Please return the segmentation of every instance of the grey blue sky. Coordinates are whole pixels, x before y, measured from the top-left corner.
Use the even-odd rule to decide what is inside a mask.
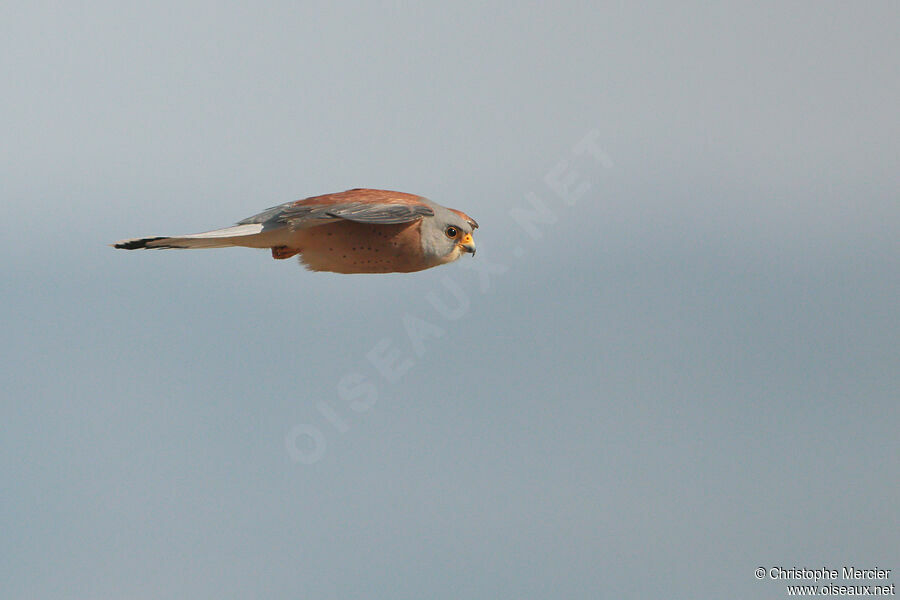
[[[0,8],[0,192],[3,201],[0,380],[0,587],[3,598],[665,598],[784,597],[786,581],[756,580],[756,567],[883,567],[900,574],[900,408],[900,251],[900,10],[896,2],[562,3],[409,3],[91,2],[4,2]],[[398,188],[468,212],[479,221],[477,257],[414,275],[354,276],[312,273],[254,250],[121,252],[105,245],[122,237],[186,233],[224,226],[280,202],[355,187]]]

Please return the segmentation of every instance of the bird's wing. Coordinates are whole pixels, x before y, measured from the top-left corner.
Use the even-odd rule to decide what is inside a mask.
[[[410,222],[434,214],[433,210],[421,197],[400,192],[368,189],[356,189],[343,192],[314,197],[273,207],[239,222],[238,225],[259,223],[269,227],[287,225],[294,229],[306,228],[324,224],[340,219],[358,222],[384,225]]]

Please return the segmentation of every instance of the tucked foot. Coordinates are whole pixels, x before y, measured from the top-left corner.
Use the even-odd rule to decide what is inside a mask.
[[[278,260],[291,258],[299,253],[299,250],[294,249],[284,246],[279,246],[271,248],[272,256],[274,259]]]

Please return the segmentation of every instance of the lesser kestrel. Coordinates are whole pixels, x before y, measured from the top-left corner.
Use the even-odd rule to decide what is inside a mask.
[[[415,272],[454,261],[466,253],[476,253],[472,234],[478,223],[461,211],[446,208],[420,196],[399,192],[371,189],[354,189],[343,192],[313,197],[276,206],[241,221],[231,227],[190,235],[128,239],[115,243],[113,247],[123,249],[162,249],[215,248],[235,246],[270,249],[274,259],[285,259],[298,254],[301,263],[311,270],[351,273]]]

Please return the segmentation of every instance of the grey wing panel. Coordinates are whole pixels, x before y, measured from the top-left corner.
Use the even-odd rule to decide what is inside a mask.
[[[413,221],[426,216],[431,216],[435,213],[428,205],[414,204],[374,203],[353,203],[345,205],[337,205],[330,208],[327,213],[332,216],[356,222],[378,224],[398,224]]]
[[[434,214],[432,209],[426,205],[411,205],[395,203],[364,203],[360,202],[319,205],[288,203],[276,206],[241,221],[237,224],[261,223],[267,228],[288,225],[294,228],[302,228],[316,226],[339,219],[376,224],[398,224],[412,221]]]
[[[294,202],[289,202],[269,208],[257,214],[237,222],[236,225],[251,224],[272,224],[281,220],[277,217],[293,206]]]

